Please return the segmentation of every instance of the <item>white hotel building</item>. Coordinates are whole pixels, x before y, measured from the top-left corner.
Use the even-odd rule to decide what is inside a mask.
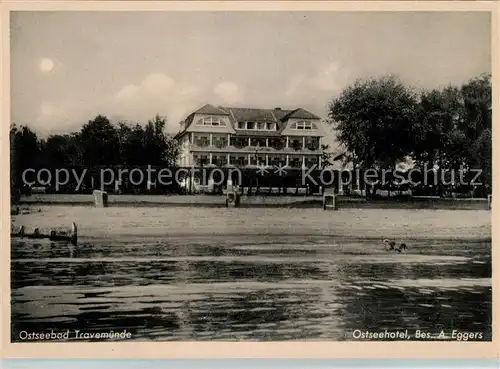
[[[240,167],[261,165],[274,166],[287,166],[293,168],[310,167],[314,165],[321,165],[321,150],[320,140],[324,135],[320,118],[308,111],[301,108],[286,110],[278,108],[272,109],[257,109],[226,107],[217,107],[207,104],[189,115],[185,120],[180,123],[181,128],[176,137],[180,142],[181,150],[177,164],[182,167],[193,166],[235,166]]]

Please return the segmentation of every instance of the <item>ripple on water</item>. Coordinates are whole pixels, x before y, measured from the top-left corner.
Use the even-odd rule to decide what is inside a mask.
[[[278,234],[279,226],[275,234],[212,235],[208,237],[194,236],[144,237],[139,241],[136,228],[123,237],[107,236],[104,230],[75,250],[72,258],[64,247],[37,247],[13,245],[12,271],[15,277],[12,293],[13,333],[22,329],[68,328],[101,330],[125,327],[134,334],[133,340],[270,340],[317,339],[328,340],[345,339],[345,330],[386,328],[391,329],[431,329],[454,327],[467,330],[490,326],[491,320],[491,279],[485,266],[491,264],[490,247],[486,243],[416,240],[407,255],[388,254],[373,240],[349,240],[318,237],[296,233],[292,236]],[[164,222],[164,213],[157,221]]]

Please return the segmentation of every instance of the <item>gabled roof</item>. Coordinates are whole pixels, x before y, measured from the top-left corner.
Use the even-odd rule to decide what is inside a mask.
[[[272,109],[249,108],[227,107],[220,106],[216,107],[210,104],[207,104],[192,113],[186,118],[183,130],[175,136],[180,136],[185,132],[192,122],[195,114],[220,115],[229,116],[230,121],[234,128],[236,128],[237,122],[263,122],[276,123],[278,128],[275,134],[278,134],[284,130],[286,121],[290,118],[301,119],[320,119],[319,117],[304,109],[300,108],[292,110],[287,110],[278,108]],[[243,131],[237,130],[236,134],[255,135],[259,135],[258,131]],[[273,132],[263,132],[262,135],[272,136]]]
[[[292,111],[286,115],[282,118],[284,120],[292,118],[299,119],[320,119],[319,117],[308,111],[304,109],[300,108],[299,108]]]
[[[285,119],[282,119],[291,112],[293,111],[291,110],[277,109],[273,109],[273,113],[277,119],[281,121]]]
[[[229,112],[231,117],[233,121],[237,122],[252,121],[259,121],[276,122],[276,117],[272,114],[272,110],[268,109],[244,108],[224,107],[220,108]]]
[[[217,115],[223,115],[228,117],[229,113],[221,109],[210,104],[205,104],[205,105],[193,112],[185,119],[183,123],[183,127],[181,131],[177,133],[174,137],[177,138],[186,132],[188,127],[190,126],[196,114]]]
[[[202,107],[194,112],[193,114],[198,114],[217,115],[229,115],[229,113],[228,112],[221,109],[210,104],[207,104]]]

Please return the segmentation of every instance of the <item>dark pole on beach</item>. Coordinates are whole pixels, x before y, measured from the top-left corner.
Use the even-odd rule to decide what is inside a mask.
[[[193,180],[193,168],[192,166],[191,171],[189,175],[189,195],[193,194],[192,193],[193,183],[192,184]]]
[[[258,168],[259,164],[258,157],[258,153],[261,149],[260,148],[260,142],[258,142],[258,144],[254,154],[254,158]],[[259,184],[259,175],[258,170],[257,168],[255,172],[256,180],[256,188],[255,192],[256,196],[258,194]]]

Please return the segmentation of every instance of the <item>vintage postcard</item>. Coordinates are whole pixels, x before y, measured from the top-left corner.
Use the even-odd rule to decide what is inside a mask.
[[[2,98],[3,220],[3,356],[18,357],[498,357],[498,263],[497,212],[498,166],[494,164],[498,94],[498,2],[35,2],[6,2],[2,5]]]

